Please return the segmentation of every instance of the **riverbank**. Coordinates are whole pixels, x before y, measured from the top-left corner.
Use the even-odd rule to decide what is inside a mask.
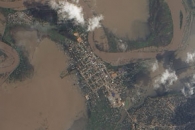
[[[112,52],[105,52],[101,51],[96,48],[95,43],[93,39],[93,32],[90,32],[88,36],[88,40],[91,47],[95,54],[102,59],[102,60],[115,66],[122,65],[126,64],[130,62],[139,60],[146,59],[156,58],[156,55],[164,53],[165,49],[167,51],[174,51],[178,49],[183,47],[183,42],[182,42],[184,34],[185,27],[187,15],[188,15],[182,3],[182,0],[179,1],[181,2],[175,2],[170,0],[166,0],[167,3],[170,9],[172,18],[173,20],[173,37],[169,45],[168,45],[164,47],[153,47],[155,46],[150,47],[146,47],[144,48],[131,51],[114,53]],[[183,26],[180,30],[180,21],[179,16],[181,10],[183,13]]]

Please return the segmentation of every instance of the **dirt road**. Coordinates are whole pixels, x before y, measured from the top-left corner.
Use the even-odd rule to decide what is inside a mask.
[[[184,32],[184,26],[180,29],[180,23],[179,14],[181,10],[183,12],[183,16],[184,22],[183,20],[183,25],[185,25],[186,22],[185,22],[187,15],[181,0],[177,1],[170,0],[166,0],[167,3],[170,9],[173,21],[174,30],[173,31],[173,38],[171,42],[168,46],[159,48],[153,47],[152,48],[153,51],[149,51],[151,50],[151,47],[136,50],[122,53],[111,53],[99,51],[95,46],[95,44],[93,40],[93,32],[90,32],[88,36],[88,40],[92,49],[96,55],[100,57],[103,61],[107,62],[115,66],[120,65],[126,64],[130,62],[131,61],[139,59],[144,59],[155,58],[158,53],[163,53],[165,49],[166,50],[170,51],[171,50],[176,50],[180,47],[182,43],[182,39]]]

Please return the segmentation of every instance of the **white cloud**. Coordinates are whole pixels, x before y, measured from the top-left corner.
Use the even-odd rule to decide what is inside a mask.
[[[71,1],[78,4],[79,2],[79,0],[73,0]]]
[[[152,69],[151,67],[152,72],[156,71],[159,67],[157,59],[152,65]]]
[[[195,87],[192,87],[191,84],[187,83],[185,85],[181,90],[184,96],[189,97],[194,94],[194,91]]]
[[[102,19],[103,21],[103,17],[104,16],[100,15],[89,19],[88,24],[88,29],[86,30],[91,31],[92,31],[97,28],[101,27],[100,22]]]
[[[156,89],[160,87],[161,85],[165,85],[167,87],[171,85],[176,81],[177,81],[178,78],[176,74],[175,75],[175,71],[170,71],[166,69],[164,73],[162,73],[162,75],[155,80],[154,84],[154,88]]]
[[[187,56],[186,62],[188,63],[193,62],[195,61],[195,53],[189,53],[188,51]]]
[[[79,7],[78,5],[71,3],[67,1],[61,1],[57,2],[53,0],[51,0],[49,3],[52,9],[56,10],[58,15],[59,20],[63,21],[70,20],[74,20],[75,23],[78,24],[84,25],[85,21],[84,22],[83,11],[82,7]],[[77,1],[78,0],[75,0],[75,4]]]
[[[50,0],[49,3],[50,7],[53,9],[57,10],[59,6],[56,1],[52,0]]]
[[[52,9],[56,10],[56,11],[58,15],[58,20],[62,22],[68,20],[73,20],[76,24],[85,25],[85,21],[83,12],[83,8],[82,7],[78,5],[79,1],[80,0],[71,0],[71,2],[66,1],[68,0],[60,1],[56,2],[55,0],[50,0],[49,4]],[[91,18],[89,18],[87,25],[87,31],[92,31],[97,28],[101,27],[100,22],[102,19],[103,21],[103,16],[101,15],[97,16],[95,16]]]
[[[185,83],[185,85],[181,90],[181,92],[185,95],[183,96],[189,97],[194,94],[195,85],[194,87],[195,81],[195,75],[193,75],[190,80],[189,82]]]

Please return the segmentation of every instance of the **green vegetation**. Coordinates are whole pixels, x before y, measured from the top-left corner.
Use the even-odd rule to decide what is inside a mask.
[[[6,43],[11,46],[13,45],[14,41],[10,33],[10,31],[11,27],[7,25],[5,29],[4,34],[2,38],[2,41]]]
[[[17,68],[13,71],[9,77],[8,81],[10,82],[17,81],[15,80],[20,81],[21,81],[27,78],[30,78],[32,76],[34,69],[34,68],[30,63],[28,59],[26,54],[27,54],[23,48],[19,47],[18,47],[13,43],[15,42],[10,33],[11,28],[17,25],[11,25],[7,24],[2,40],[7,44],[13,47],[18,53],[20,58],[20,62]]]
[[[187,5],[187,6],[190,10],[194,11],[195,7],[193,3],[194,3],[193,0],[184,0],[184,1]]]
[[[128,88],[132,87],[135,83],[137,81],[137,77],[144,77],[148,78],[148,74],[149,72],[147,67],[145,63],[144,62],[146,61],[138,61],[135,63],[131,63],[119,66],[112,66],[111,64],[104,62],[104,65],[105,63],[107,69],[110,71],[119,71],[120,68],[123,72],[121,72],[123,76],[122,76],[120,80],[124,81],[123,82],[122,86],[126,86]]]
[[[50,8],[49,5],[43,5],[40,3],[36,3],[38,4],[33,6],[37,8],[32,8],[32,5],[31,7],[29,6],[30,8],[25,11],[27,13],[32,16],[34,16],[32,17],[38,21],[41,21],[48,22],[48,23],[56,25],[57,23],[57,12]]]
[[[20,62],[17,68],[13,71],[9,77],[9,80],[7,81],[12,82],[17,80],[18,81],[22,81],[26,79],[26,78],[30,78],[33,74],[34,70],[34,68],[30,63],[28,59],[25,54],[26,53],[28,53],[24,51],[24,49],[15,46],[14,48],[15,48],[18,53],[20,58]]]
[[[4,35],[2,37],[2,41],[11,46],[14,46],[14,39],[12,38],[10,30],[15,27],[19,27],[28,28],[28,26],[24,24],[23,25],[17,24],[11,24],[7,23],[5,28]]]
[[[0,56],[2,56],[6,57],[7,56],[1,49],[0,51]]]
[[[47,32],[50,39],[57,42],[64,42],[66,38],[66,37],[60,34],[55,30],[50,30]]]
[[[189,12],[190,10],[190,14],[191,12],[194,16],[195,12],[195,4],[193,0],[183,0],[183,1],[186,6],[184,7],[186,7]]]
[[[118,51],[117,46],[117,40],[115,35],[110,31],[104,27],[103,28],[105,32],[106,37],[107,36],[109,47],[109,51],[113,52],[117,52]]]
[[[125,73],[123,77],[122,78],[123,82],[123,86],[127,86],[125,87],[130,88],[137,82],[137,78],[144,78],[142,79],[148,78],[148,73],[149,73],[146,66],[145,66],[144,62],[135,62],[137,63],[133,63],[125,65],[122,68],[124,69]],[[147,82],[144,83],[147,84]]]
[[[79,26],[74,26],[69,22],[71,21],[68,21],[65,23],[57,26],[56,29],[49,29],[47,32],[47,34],[50,38],[52,40],[59,43],[67,44],[69,40],[70,43],[71,41],[76,42],[77,40],[75,36],[72,34],[75,32],[79,32],[80,35],[81,33],[85,32],[84,28],[83,28]]]
[[[4,8],[0,7],[0,12],[6,17],[10,14],[17,12],[16,11],[12,9],[8,8]]]
[[[171,41],[173,34],[173,23],[172,18],[169,7],[168,7],[167,3],[163,0],[149,0],[149,14],[150,16],[148,20],[148,24],[150,29],[150,33],[146,40],[129,41],[128,48],[128,49],[141,48],[149,46],[164,46],[168,45]]]
[[[19,24],[15,23],[7,22],[4,34],[2,37],[2,41],[16,49],[20,57],[20,63],[19,65],[10,76],[9,78],[9,82],[11,82],[17,80],[21,81],[32,76],[34,69],[32,65],[30,63],[27,57],[27,53],[24,48],[21,48],[17,46],[14,44],[15,42],[11,34],[11,30],[16,27],[29,28],[29,25],[24,23],[25,24]],[[63,45],[64,49],[71,41],[76,41],[76,37],[72,34],[72,29],[69,25],[71,24],[67,23],[56,27],[55,23],[50,23],[52,24],[42,26],[41,23],[39,26],[39,24],[35,26],[35,29],[44,35],[49,37],[50,39]],[[13,10],[5,9],[3,10],[6,15],[7,15],[10,13],[14,13],[14,11]],[[38,19],[42,17],[37,16],[36,19],[32,19],[35,21],[40,21],[44,23],[46,19]],[[75,26],[77,27],[73,28],[75,32],[78,31],[82,31],[84,30],[80,27]],[[44,14],[39,14],[41,15],[45,14],[43,13]],[[65,27],[66,27],[66,31],[65,29]],[[62,25],[67,25],[65,26]],[[69,31],[67,31],[68,30],[69,28]]]
[[[125,43],[128,43],[128,47],[127,50],[132,50],[150,46],[154,46],[158,47],[160,46],[164,46],[168,45],[171,41],[173,36],[173,23],[171,13],[169,8],[167,4],[164,0],[149,0],[149,14],[148,25],[150,30],[150,34],[144,39],[132,40],[126,39],[122,40],[127,42]],[[110,48],[110,50],[108,51],[115,52],[119,51],[117,47],[117,43],[119,39],[111,32],[106,29],[104,29],[107,37]]]
[[[114,130],[115,126],[116,128],[116,123],[119,121],[120,117],[117,109],[113,109],[108,105],[110,104],[102,92],[98,95],[100,96],[99,100],[96,101],[96,105],[91,105],[90,108],[90,116],[88,122],[87,129],[85,130]]]
[[[180,30],[182,28],[183,20],[183,14],[181,10],[180,12]]]

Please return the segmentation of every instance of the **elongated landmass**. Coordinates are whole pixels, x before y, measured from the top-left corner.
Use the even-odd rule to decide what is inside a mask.
[[[8,77],[16,68],[19,64],[20,59],[18,55],[17,51],[10,46],[0,41],[0,52],[1,50],[0,59],[0,86]]]
[[[184,27],[180,29],[180,26],[179,13],[181,10],[184,14],[183,15],[184,20],[183,22],[184,26],[186,24],[186,20],[187,14],[185,13],[185,9],[181,1],[179,2],[172,1],[170,0],[166,0],[167,3],[170,9],[173,21],[173,37],[171,41],[171,43],[166,46],[162,47],[157,47],[151,46],[153,47],[147,47],[131,51],[125,52],[113,53],[109,52],[105,52],[101,51],[96,48],[95,43],[93,39],[93,32],[90,32],[88,36],[88,40],[91,47],[94,53],[104,61],[111,64],[115,66],[119,65],[123,65],[135,60],[135,61],[140,60],[155,58],[157,54],[162,53],[164,53],[164,51],[173,51],[177,50],[183,46],[182,39],[183,39],[184,31]]]

